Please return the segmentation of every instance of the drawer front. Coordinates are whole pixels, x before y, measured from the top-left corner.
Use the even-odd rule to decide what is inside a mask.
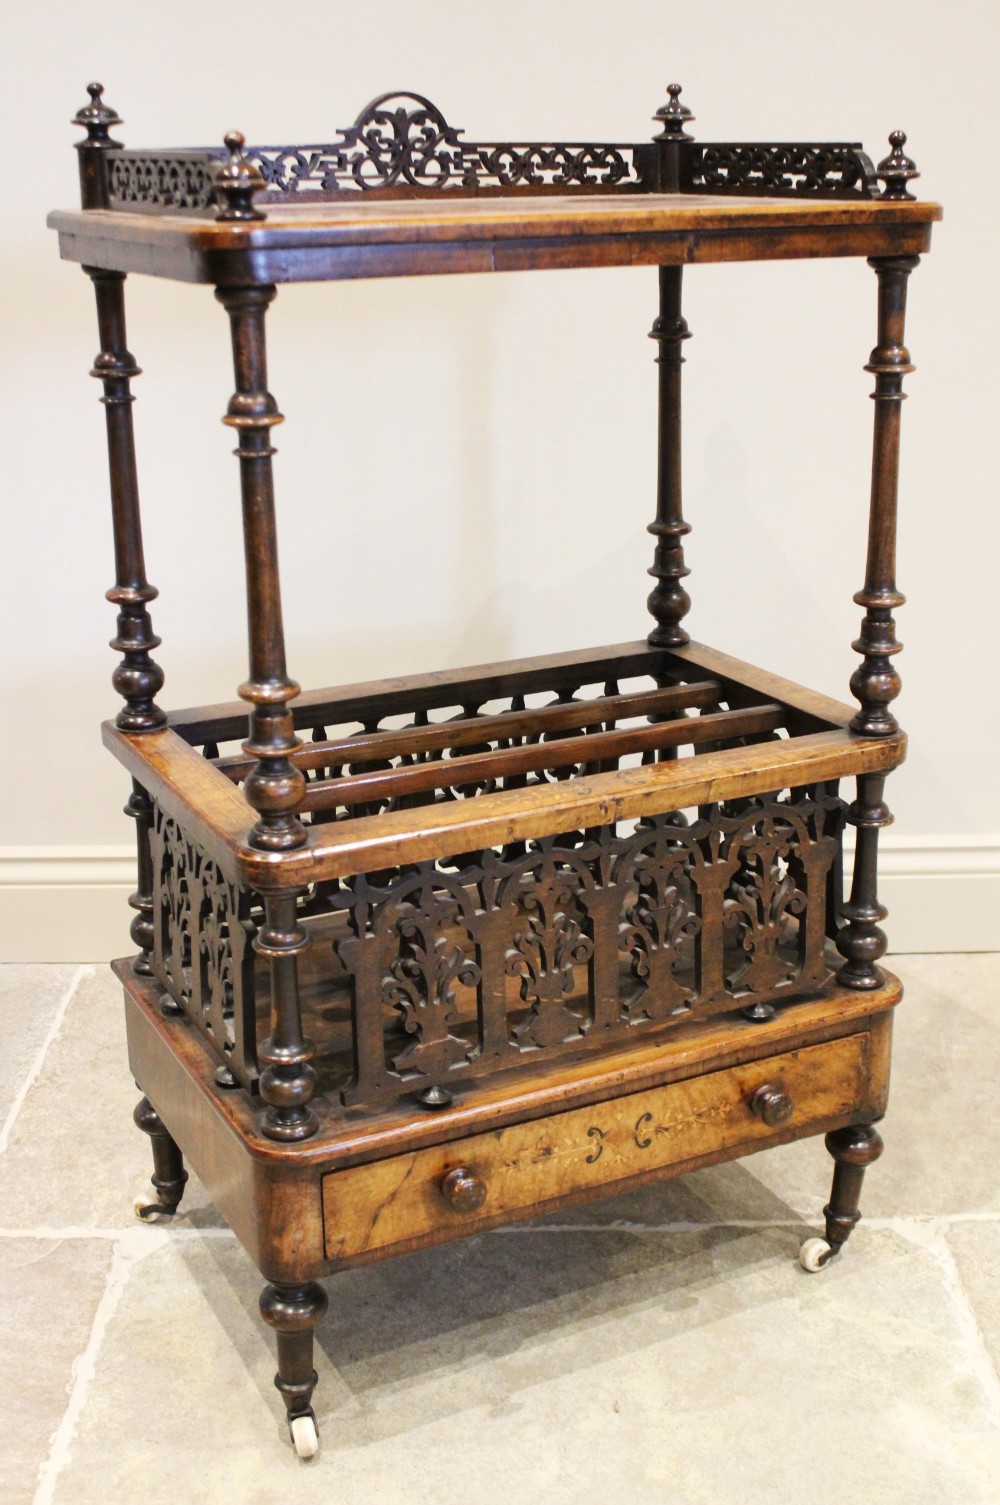
[[[326,1257],[330,1260],[353,1259],[398,1245],[459,1235],[481,1224],[525,1215],[556,1199],[713,1154],[751,1147],[785,1130],[794,1132],[853,1111],[868,1077],[869,1034],[865,1032],[777,1056],[442,1145],[327,1174],[322,1181]]]

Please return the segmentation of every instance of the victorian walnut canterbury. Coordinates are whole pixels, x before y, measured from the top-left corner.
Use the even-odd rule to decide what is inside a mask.
[[[139,1213],[174,1213],[183,1194],[186,1156],[266,1279],[260,1311],[277,1336],[279,1388],[299,1455],[315,1453],[313,1330],[327,1304],[319,1278],[352,1265],[402,1253],[820,1132],[836,1165],[824,1237],[807,1239],[800,1260],[814,1271],[839,1252],[855,1224],[864,1169],[879,1156],[897,981],[878,966],[886,946],[875,880],[885,778],[906,752],[895,717],[895,522],[907,283],[941,210],[913,199],[903,133],[876,169],[857,144],[697,144],[675,84],[647,144],[469,142],[423,97],[382,95],[329,145],[250,147],[234,132],[218,150],[126,151],[109,133],[120,122],[95,83],[78,117],[82,210],[51,214],[63,257],[82,264],[96,291],[115,547],[119,713],[103,737],[130,774],[138,850],[133,957],[113,964],[124,987],[130,1066],[143,1095],[134,1119],[152,1140],[155,1197]],[[283,281],[605,266],[658,267],[659,450],[649,635],[644,641],[303,693],[286,671],[276,547],[271,430],[282,419],[266,382],[265,315]],[[680,469],[682,270],[687,263],[865,256],[878,278],[873,467],[863,613],[849,707],[688,639]],[[236,387],[224,419],[237,438],[249,624],[249,676],[237,702],[165,713],[140,524],[123,285],[130,272],[212,284],[230,322]],[[857,830],[850,897],[841,892],[844,823]],[[838,794],[844,776],[857,780],[853,804]]]

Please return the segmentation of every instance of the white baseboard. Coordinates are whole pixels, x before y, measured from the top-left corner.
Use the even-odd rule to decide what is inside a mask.
[[[0,962],[101,962],[132,950],[128,934],[132,913],[125,901],[134,887],[134,848],[111,845],[66,847],[42,846],[0,847]],[[895,837],[890,831],[881,838],[879,893],[891,914],[886,926],[894,952],[1000,951],[1000,836]]]

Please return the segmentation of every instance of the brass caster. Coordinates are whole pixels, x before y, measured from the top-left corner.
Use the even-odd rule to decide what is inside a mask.
[[[144,1223],[154,1223],[166,1218],[172,1218],[176,1211],[176,1206],[168,1206],[154,1198],[138,1198],[134,1204],[134,1211],[137,1218]]]

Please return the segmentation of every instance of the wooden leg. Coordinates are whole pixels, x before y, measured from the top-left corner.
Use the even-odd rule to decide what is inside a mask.
[[[328,1298],[322,1286],[315,1282],[307,1282],[300,1285],[266,1285],[259,1302],[262,1318],[276,1331],[278,1368],[274,1383],[283,1397],[293,1443],[300,1457],[311,1457],[319,1447],[315,1416],[310,1403],[318,1377],[313,1366],[313,1330],[327,1310]]]
[[[881,1156],[884,1147],[882,1138],[876,1129],[868,1124],[836,1130],[826,1136],[825,1145],[836,1162],[830,1203],[824,1208],[827,1240],[830,1244],[832,1254],[838,1253],[861,1217],[858,1207],[865,1170]]]
[[[147,1098],[142,1096],[134,1112],[134,1123],[151,1138],[154,1163],[154,1173],[151,1180],[156,1193],[156,1201],[136,1202],[136,1214],[144,1220],[160,1215],[173,1215],[179,1205],[188,1176],[184,1168],[181,1152]]]
[[[813,1237],[806,1240],[800,1250],[800,1263],[811,1274],[821,1269],[839,1253],[861,1216],[858,1209],[865,1169],[882,1155],[884,1144],[878,1132],[871,1124],[845,1127],[827,1134],[825,1141],[827,1149],[836,1162],[830,1201],[824,1209],[826,1238]]]

